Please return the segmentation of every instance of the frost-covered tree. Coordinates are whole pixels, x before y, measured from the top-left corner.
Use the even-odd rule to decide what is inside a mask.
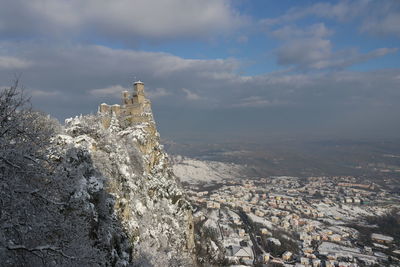
[[[112,216],[112,200],[96,181],[90,182],[93,176],[99,176],[93,167],[90,155],[83,149],[72,147],[62,150],[56,143],[56,135],[61,132],[61,127],[56,121],[41,113],[33,111],[23,91],[16,80],[13,85],[0,92],[0,258],[1,266],[95,266],[117,265],[125,247],[130,250],[123,232]]]
[[[25,174],[41,170],[44,171],[43,164],[47,161],[45,149],[49,146],[50,137],[54,135],[56,128],[56,122],[40,113],[32,111],[29,104],[29,99],[25,96],[23,90],[18,85],[18,80],[16,80],[13,85],[8,88],[4,89],[0,92],[0,167],[2,171],[9,171],[14,173]]]
[[[121,123],[120,118],[113,116],[110,129],[103,128],[101,115],[82,116],[67,120],[64,129],[53,119],[31,109],[29,102],[16,81],[10,88],[4,89],[0,94],[0,266],[7,266],[191,266],[193,243],[191,229],[191,209],[167,164],[168,159],[159,142],[154,122],[132,125]]]

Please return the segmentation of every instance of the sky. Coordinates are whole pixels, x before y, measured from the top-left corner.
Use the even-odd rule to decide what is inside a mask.
[[[50,114],[63,122],[65,118],[81,114],[96,113],[99,103],[121,103],[121,91],[132,90],[133,81],[140,80],[145,83],[147,96],[151,99],[154,114],[161,136],[165,139],[191,141],[206,140],[210,142],[239,141],[259,142],[281,137],[368,138],[391,138],[400,136],[400,0],[344,0],[340,1],[288,0],[85,0],[0,0],[0,88],[9,87],[16,75],[32,99],[33,107]]]

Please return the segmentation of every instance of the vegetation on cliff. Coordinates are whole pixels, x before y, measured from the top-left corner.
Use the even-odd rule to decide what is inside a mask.
[[[48,116],[31,110],[28,101],[17,83],[2,91],[0,97],[0,254],[3,266],[171,266],[192,265],[193,235],[191,208],[170,169],[167,156],[158,141],[159,136],[153,121],[134,125],[120,125],[118,118],[113,116],[109,129],[103,128],[101,115],[89,115],[67,120],[64,128]]]

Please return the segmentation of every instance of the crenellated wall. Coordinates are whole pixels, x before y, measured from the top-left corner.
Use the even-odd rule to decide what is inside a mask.
[[[149,122],[153,122],[153,117],[151,109],[151,104],[150,100],[145,97],[144,90],[144,83],[140,81],[134,83],[134,88],[132,96],[128,91],[122,92],[122,105],[116,104],[112,105],[108,105],[104,103],[100,105],[98,110],[103,116],[103,125],[106,129],[110,126],[111,116],[117,116],[121,120],[131,125],[140,123]]]

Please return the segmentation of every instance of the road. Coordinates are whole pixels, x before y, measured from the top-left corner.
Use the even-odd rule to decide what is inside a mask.
[[[252,247],[254,255],[254,259],[253,263],[254,265],[257,264],[259,259],[263,252],[261,248],[258,247],[257,241],[254,235],[255,231],[255,230],[246,213],[242,211],[239,211],[237,214],[239,215],[243,223],[246,230],[246,232],[248,232],[253,245]]]

